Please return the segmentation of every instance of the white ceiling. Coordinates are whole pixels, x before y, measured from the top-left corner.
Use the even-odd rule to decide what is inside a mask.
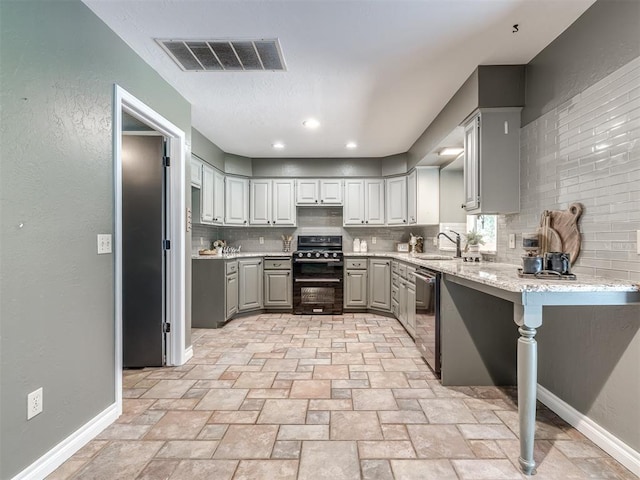
[[[101,19],[192,104],[192,125],[227,153],[254,157],[379,157],[407,151],[478,64],[525,64],[581,15],[595,0],[286,0],[83,0]],[[153,39],[279,38],[287,68],[286,72],[182,72]],[[302,121],[310,117],[318,119],[322,125],[314,132],[303,128]],[[271,145],[278,140],[286,144],[285,150],[274,150]],[[358,149],[344,149],[347,141],[357,141]],[[519,33],[511,33],[513,24],[519,24]]]

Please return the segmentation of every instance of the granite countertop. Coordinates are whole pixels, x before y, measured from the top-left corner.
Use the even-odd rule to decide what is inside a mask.
[[[378,252],[374,251],[364,253],[344,252],[345,257],[381,257],[392,258],[428,268],[475,282],[511,292],[636,292],[640,295],[640,284],[627,280],[620,280],[597,277],[579,274],[576,281],[564,280],[538,279],[518,278],[518,265],[488,262],[465,262],[460,259],[440,260],[436,257],[447,258],[453,258],[444,256],[427,254],[420,254],[416,256],[407,253],[391,252]],[[221,255],[192,255],[192,259],[199,260],[224,260],[240,258],[263,257],[291,257],[292,253],[276,252],[242,252],[238,254]]]
[[[564,280],[538,279],[522,278],[518,277],[518,265],[488,262],[465,262],[460,259],[435,260],[420,258],[410,254],[393,252],[378,252],[356,253],[345,253],[345,257],[357,257],[361,256],[378,257],[389,257],[449,274],[465,279],[511,292],[636,292],[640,293],[640,285],[628,280],[620,280],[597,277],[579,274],[576,281]]]
[[[291,257],[293,253],[289,252],[288,253],[282,252],[239,252],[241,253],[218,255],[205,255],[193,254],[191,258],[195,260],[230,260],[240,258],[269,257]]]

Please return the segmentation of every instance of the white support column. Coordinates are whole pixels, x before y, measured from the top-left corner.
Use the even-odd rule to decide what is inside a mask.
[[[535,474],[534,446],[536,411],[537,383],[537,343],[535,339],[536,329],[542,322],[542,306],[538,305],[526,306],[514,304],[514,322],[520,326],[519,331],[521,336],[518,340],[517,355],[518,401],[520,449],[519,462],[523,472],[528,475]]]

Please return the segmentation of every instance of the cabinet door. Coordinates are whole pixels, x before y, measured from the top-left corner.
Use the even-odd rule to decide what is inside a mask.
[[[225,194],[224,175],[215,170],[214,169],[213,184],[213,224],[223,224],[224,220],[225,206]]]
[[[406,294],[406,327],[410,335],[415,338],[416,321],[415,314],[416,292],[415,288],[411,285],[407,283]]]
[[[465,209],[470,210],[478,208],[480,204],[479,191],[479,171],[480,167],[479,162],[479,145],[478,145],[480,122],[480,116],[476,115],[464,128],[464,175]]]
[[[191,157],[190,168],[191,166],[191,184],[192,186],[200,188],[202,183],[202,169],[203,163],[199,160],[194,157]]]
[[[371,225],[383,225],[385,222],[385,217],[384,212],[385,204],[384,179],[368,179],[364,181],[365,185],[365,212],[364,223]]]
[[[343,184],[342,179],[324,179],[320,181],[320,203],[324,204],[337,205],[343,205],[343,195],[342,197]]]
[[[271,202],[272,198],[271,193],[272,180],[252,180],[250,183],[250,224],[255,225],[264,225],[271,224]]]
[[[238,274],[234,273],[226,276],[225,294],[226,304],[226,319],[230,318],[238,312]]]
[[[392,225],[401,225],[407,223],[407,193],[406,176],[398,177],[386,179],[386,216],[387,224]]]
[[[201,219],[202,223],[213,223],[214,219],[214,169],[208,165],[203,165],[202,171],[203,171],[202,179],[201,200]]]
[[[264,308],[292,308],[292,289],[291,272],[288,270],[274,270],[272,271],[265,271],[264,276]]]
[[[365,196],[364,189],[364,180],[345,180],[345,200],[343,210],[343,221],[345,225],[360,225],[365,223],[365,207],[364,200]]]
[[[319,180],[312,180],[298,179],[297,183],[296,204],[301,205],[314,205],[319,203]]]
[[[294,180],[281,179],[283,180],[272,180],[272,210],[271,221],[273,225],[286,226],[296,226],[296,209],[294,201]]]
[[[391,306],[390,269],[390,260],[370,259],[368,272],[369,274],[369,299],[368,306],[372,308],[389,311]]]
[[[398,319],[405,328],[407,328],[407,286],[404,280],[401,279],[398,292],[399,301],[398,299],[399,306],[399,310]]]
[[[417,224],[417,173],[415,169],[407,176],[407,224]]]
[[[344,303],[345,308],[367,308],[367,291],[368,287],[367,276],[367,270],[347,270],[345,280]]]
[[[249,207],[248,180],[243,178],[227,176],[225,179],[225,224],[232,225],[246,225],[248,222]]]
[[[239,311],[243,311],[261,308],[263,307],[263,278],[262,259],[241,259],[238,261],[239,273],[239,303],[238,307]]]

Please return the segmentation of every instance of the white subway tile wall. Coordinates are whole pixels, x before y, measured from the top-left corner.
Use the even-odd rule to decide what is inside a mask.
[[[581,254],[573,268],[574,273],[640,281],[640,256],[636,252],[636,231],[640,229],[640,56],[610,75],[521,129],[521,213],[499,216],[498,261],[519,264],[523,253],[521,247],[522,233],[535,231],[539,225],[541,213],[545,210],[565,210],[572,202],[580,202],[585,206],[581,220],[582,244]],[[511,232],[516,234],[516,249],[508,249],[508,236]]]

